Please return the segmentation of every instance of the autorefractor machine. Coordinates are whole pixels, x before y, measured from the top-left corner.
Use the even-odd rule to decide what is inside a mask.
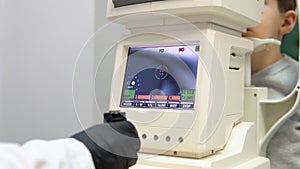
[[[253,27],[259,23],[264,4],[264,0],[107,0],[107,17],[113,22],[124,25],[130,32],[118,41],[111,90],[109,110],[118,110],[126,112],[126,117],[137,126],[141,142],[138,164],[131,168],[136,169],[224,169],[228,168],[241,169],[270,169],[269,159],[265,157],[267,144],[274,133],[285,120],[290,117],[299,99],[298,87],[288,96],[280,100],[272,101],[267,99],[267,89],[251,86],[250,74],[250,54],[256,49],[275,43],[272,39],[260,42],[259,40],[242,38],[241,33],[245,31],[247,27]]]

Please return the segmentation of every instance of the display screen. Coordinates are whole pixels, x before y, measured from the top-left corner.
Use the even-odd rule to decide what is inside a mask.
[[[113,3],[115,8],[118,8],[119,7],[131,5],[144,3],[151,2],[160,1],[164,1],[162,0],[112,0]]]
[[[199,43],[193,43],[189,44],[177,44],[161,46],[130,47],[128,51],[127,63],[124,80],[120,106],[122,107],[147,108],[172,109],[193,109],[195,102],[196,79],[197,75],[198,61],[200,47]]]

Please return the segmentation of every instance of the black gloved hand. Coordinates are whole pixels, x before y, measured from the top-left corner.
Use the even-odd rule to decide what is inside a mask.
[[[89,150],[92,156],[96,169],[127,169],[131,166],[135,164],[137,160],[137,153],[140,148],[140,142],[137,131],[133,124],[126,120],[124,121],[113,122],[96,125],[74,135],[70,136],[82,142]]]

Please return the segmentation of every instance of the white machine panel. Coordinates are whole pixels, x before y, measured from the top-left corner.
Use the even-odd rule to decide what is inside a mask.
[[[110,110],[120,110],[126,112],[127,117],[138,129],[142,143],[141,152],[199,158],[213,153],[224,148],[233,126],[243,115],[244,66],[245,56],[252,48],[252,43],[248,40],[228,35],[208,28],[201,31],[188,29],[163,32],[157,29],[161,34],[150,33],[132,34],[124,38],[118,45],[115,62],[115,66],[111,92]]]
[[[263,8],[264,0],[166,0],[150,2],[141,1],[139,4],[137,0],[130,0],[133,1],[137,1],[135,4],[131,4],[119,7],[114,4],[112,0],[107,0],[107,17],[111,20],[115,20],[118,18],[134,14],[135,16],[122,23],[128,27],[130,27],[133,25],[140,27],[146,26],[141,23],[140,25],[135,24],[136,22],[148,20],[148,21],[152,20],[154,21],[150,23],[156,24],[161,23],[157,21],[160,20],[165,24],[168,22],[166,18],[159,18],[155,17],[155,13],[169,13],[167,14],[178,16],[187,20],[193,23],[198,22],[210,22],[214,23],[231,28],[235,30],[241,31],[245,31],[245,28],[250,27],[256,25],[260,22],[261,13]],[[150,12],[146,19],[145,13]],[[143,15],[138,15],[143,13]]]

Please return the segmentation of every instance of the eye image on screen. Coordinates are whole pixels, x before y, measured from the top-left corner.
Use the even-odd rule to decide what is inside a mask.
[[[128,53],[127,62],[120,106],[123,107],[148,108],[173,109],[193,109],[195,101],[196,79],[197,75],[198,61],[200,46],[197,42],[196,44],[179,44],[160,46],[130,47]]]

